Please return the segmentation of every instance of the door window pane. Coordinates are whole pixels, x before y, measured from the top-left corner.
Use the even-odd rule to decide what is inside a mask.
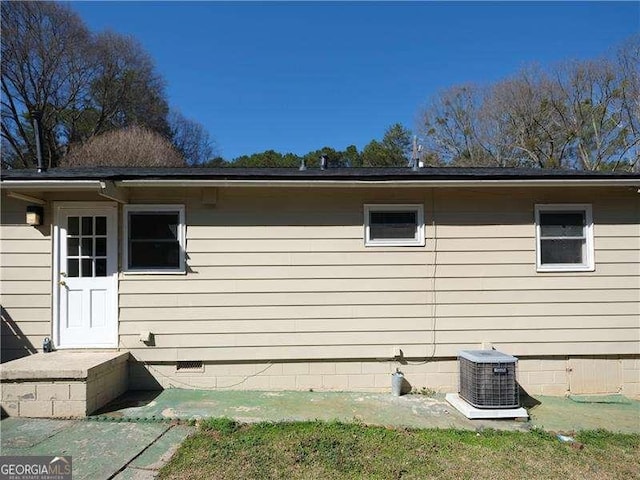
[[[82,235],[92,235],[93,233],[93,217],[82,217]]]
[[[93,239],[91,238],[82,238],[81,243],[81,255],[86,257],[87,256],[92,256],[93,252],[92,253],[93,247]]]
[[[95,233],[97,235],[106,235],[107,233],[107,226],[106,217],[104,216],[96,216],[95,219],[95,226],[96,224]]]
[[[92,267],[92,259],[82,259],[81,262],[81,266],[82,270],[81,273],[81,277],[91,277],[93,276]]]
[[[68,259],[67,262],[67,272],[66,272],[68,277],[79,277],[79,260],[77,259]]]
[[[79,238],[69,237],[67,239],[67,255],[70,256],[78,256],[79,254]]]
[[[96,238],[95,241],[95,255],[98,256],[106,256],[106,238]]]
[[[76,217],[68,217],[68,226],[67,231],[68,235],[79,235],[79,217],[75,216]]]
[[[96,259],[95,262],[95,276],[98,277],[102,277],[106,276],[106,264],[107,260],[105,259]]]

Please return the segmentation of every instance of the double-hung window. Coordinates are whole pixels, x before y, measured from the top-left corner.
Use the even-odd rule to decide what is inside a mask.
[[[408,205],[404,204],[396,204],[374,205],[370,204],[364,206],[365,228],[365,246],[425,246],[423,206],[419,204]]]
[[[124,210],[124,226],[123,271],[134,273],[183,273],[185,269],[185,230],[184,205],[125,205]]]
[[[542,272],[549,271],[594,271],[593,232],[591,205],[581,204],[554,204],[552,205],[535,205],[536,226],[537,256],[537,270]]]

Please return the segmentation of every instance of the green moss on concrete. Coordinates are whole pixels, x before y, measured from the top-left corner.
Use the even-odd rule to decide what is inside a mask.
[[[562,431],[569,432],[573,431],[605,429],[612,432],[631,433],[640,433],[640,402],[632,400],[627,403],[604,404],[600,403],[579,403],[563,397],[553,397],[541,396],[535,398],[542,403],[529,410],[532,424],[549,431]]]
[[[294,391],[272,392],[240,391],[214,391],[170,389],[151,395],[146,394],[146,401],[141,402],[134,391],[108,407],[112,411],[101,414],[106,418],[126,420],[131,419],[173,419],[190,420],[214,417],[226,417],[245,423],[318,420],[352,422],[378,425],[423,428],[444,428],[475,429],[481,427],[501,429],[527,429],[527,423],[511,421],[469,421],[448,404],[442,396],[430,397],[419,395],[408,395],[397,397],[387,394],[344,392],[306,392]]]
[[[0,426],[4,443],[14,444],[2,450],[2,455],[71,455],[73,460],[73,476],[75,480],[85,479],[90,480],[110,478],[156,439],[169,426],[161,424],[105,423],[99,425],[94,422],[74,421],[62,421],[68,425],[55,431],[47,431],[49,421],[41,419],[3,419]],[[31,431],[29,438],[33,441],[28,445],[16,446],[16,435],[25,431]]]
[[[442,396],[427,397],[420,395],[408,395],[397,397],[387,394],[344,392],[302,392],[298,391],[270,392],[242,391],[214,391],[170,389],[159,392],[150,393],[132,392],[107,407],[109,411],[93,418],[121,421],[167,421],[172,419],[191,420],[226,417],[244,423],[318,420],[352,422],[375,425],[424,428],[452,428],[472,430],[483,428],[526,430],[533,425],[556,431],[571,431],[604,429],[621,432],[640,432],[640,402],[631,400],[626,403],[581,403],[562,397],[537,396],[533,407],[528,410],[532,418],[531,423],[506,420],[468,420],[447,403]]]
[[[624,396],[619,394],[606,394],[602,395],[569,395],[568,398],[572,401],[579,403],[606,404],[632,404],[631,400]]]

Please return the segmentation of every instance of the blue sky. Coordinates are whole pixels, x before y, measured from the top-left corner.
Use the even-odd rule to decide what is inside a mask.
[[[504,77],[533,62],[546,65],[567,59],[590,58],[601,54],[640,30],[640,2],[439,3],[431,2],[300,2],[71,2],[71,6],[94,31],[107,29],[134,36],[153,57],[161,75],[166,79],[169,103],[205,126],[216,141],[219,152],[227,159],[268,149],[303,154],[327,145],[340,150],[353,143],[360,149],[373,138],[379,139],[388,126],[397,122],[414,129],[420,106],[439,90],[462,82],[488,83]]]

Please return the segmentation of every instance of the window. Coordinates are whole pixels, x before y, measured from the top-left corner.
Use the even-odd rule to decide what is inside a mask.
[[[107,277],[107,216],[92,216],[67,216],[66,243],[67,254],[66,273],[68,277]]]
[[[594,271],[593,237],[592,232],[592,214],[590,205],[560,204],[556,205],[536,205],[537,271]]]
[[[365,223],[365,246],[424,246],[425,242],[424,232],[423,205],[365,205],[364,209]]]
[[[124,272],[159,273],[183,273],[185,269],[185,239],[184,206],[180,205],[125,205],[124,210],[124,230],[123,267]]]

